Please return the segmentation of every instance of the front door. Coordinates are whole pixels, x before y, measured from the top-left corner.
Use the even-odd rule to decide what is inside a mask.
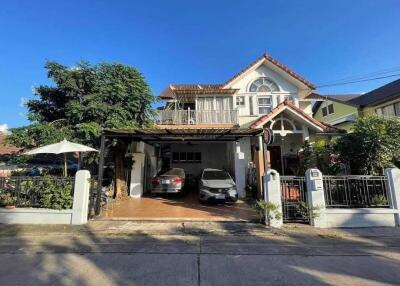
[[[273,169],[277,171],[282,175],[282,167],[281,154],[281,150],[280,146],[268,146],[267,149],[269,151],[270,155],[270,161],[271,169]]]

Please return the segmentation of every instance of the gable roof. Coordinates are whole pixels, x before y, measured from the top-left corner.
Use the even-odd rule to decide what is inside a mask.
[[[323,101],[328,100],[356,107],[360,107],[357,104],[350,102],[353,99],[357,98],[361,96],[361,94],[331,94],[323,95],[315,93],[312,93],[305,98],[307,99],[313,99],[317,100],[315,104],[313,105],[312,110],[312,111],[314,115],[321,105]]]
[[[267,61],[271,63],[294,78],[301,82],[307,86],[311,89],[315,89],[315,86],[310,82],[288,67],[278,61],[270,56],[269,54],[265,53],[260,57],[258,58],[249,65],[229,79],[229,80],[224,83],[224,86],[226,86],[246,72],[255,66],[261,64],[262,62]]]
[[[308,81],[288,67],[279,62],[275,59],[270,56],[269,54],[265,53],[254,61],[249,65],[229,79],[225,83],[215,84],[172,84],[168,85],[166,89],[160,94],[159,98],[164,99],[173,99],[175,94],[191,94],[195,93],[210,94],[208,93],[217,94],[234,94],[238,89],[233,89],[227,88],[228,85],[254,67],[254,66],[259,65],[266,61],[272,64],[295,79],[301,82],[305,85],[311,89],[315,89],[315,87],[312,83]]]
[[[270,112],[267,114],[260,117],[257,121],[250,125],[250,128],[261,128],[268,122],[274,118],[285,110],[289,110],[293,113],[300,117],[305,121],[314,126],[319,130],[325,132],[338,132],[338,129],[325,123],[323,123],[305,113],[303,110],[295,106],[294,104],[287,100],[281,103]]]
[[[364,107],[364,106],[375,105],[392,99],[399,95],[400,98],[400,79],[398,79],[371,91],[349,101],[349,103],[355,104]]]

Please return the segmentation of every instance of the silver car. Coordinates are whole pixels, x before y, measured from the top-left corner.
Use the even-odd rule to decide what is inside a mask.
[[[200,177],[199,182],[199,197],[200,201],[217,201],[232,202],[236,202],[238,198],[238,195],[235,182],[234,181],[229,174],[229,173],[223,170],[215,169],[204,169]]]
[[[152,185],[151,192],[160,194],[171,193],[182,193],[185,185],[185,171],[180,168],[172,168],[165,171],[161,172],[156,176],[152,180]]]

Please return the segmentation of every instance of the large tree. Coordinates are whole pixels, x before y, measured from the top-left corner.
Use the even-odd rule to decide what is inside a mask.
[[[101,128],[127,128],[151,125],[151,105],[155,100],[150,88],[139,71],[133,67],[116,63],[104,63],[93,65],[86,62],[80,62],[76,67],[66,67],[56,62],[48,61],[45,66],[48,76],[54,83],[53,85],[41,85],[36,87],[34,92],[38,99],[29,100],[26,104],[31,125],[12,129],[8,140],[17,147],[30,148],[59,141],[64,138],[70,139],[97,147]]]
[[[395,162],[400,159],[400,120],[395,118],[386,118],[375,116],[366,116],[358,119],[355,124],[353,132],[345,135],[338,140],[335,148],[339,155],[341,160],[349,165],[353,174],[367,174],[371,175],[378,174],[382,174],[384,168],[393,167]]]

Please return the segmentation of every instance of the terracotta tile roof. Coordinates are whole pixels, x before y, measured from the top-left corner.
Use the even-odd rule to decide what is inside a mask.
[[[234,80],[246,72],[261,61],[265,60],[273,64],[282,70],[312,89],[316,89],[314,85],[286,66],[276,60],[266,53],[254,61],[240,72],[236,74],[226,82],[222,84],[170,84],[161,94],[158,98],[165,99],[170,99],[174,98],[174,95],[178,93],[184,93],[188,94],[193,93],[229,93],[233,94],[237,89],[227,89],[226,86]]]
[[[284,71],[289,74],[296,79],[300,81],[307,86],[312,89],[315,89],[315,86],[310,82],[295,72],[291,69],[270,56],[270,55],[266,53],[264,54],[258,58],[249,65],[243,69],[243,70],[236,74],[226,82],[225,82],[224,86],[228,85],[230,83],[237,78],[246,72],[261,61],[266,60],[273,64]]]
[[[15,153],[16,153],[20,150],[21,150],[20,148],[7,144],[6,139],[6,134],[0,132],[0,156],[5,155],[9,155]]]
[[[289,101],[285,99],[285,101],[281,103],[276,107],[269,113],[260,117],[257,121],[252,124],[251,124],[250,128],[260,128],[260,126],[265,124],[275,117],[277,115],[283,111],[284,109],[289,108],[294,111],[307,120],[321,128],[324,132],[336,132],[340,131],[336,128],[332,126],[325,123],[321,122],[307,114],[301,109],[297,107]]]

